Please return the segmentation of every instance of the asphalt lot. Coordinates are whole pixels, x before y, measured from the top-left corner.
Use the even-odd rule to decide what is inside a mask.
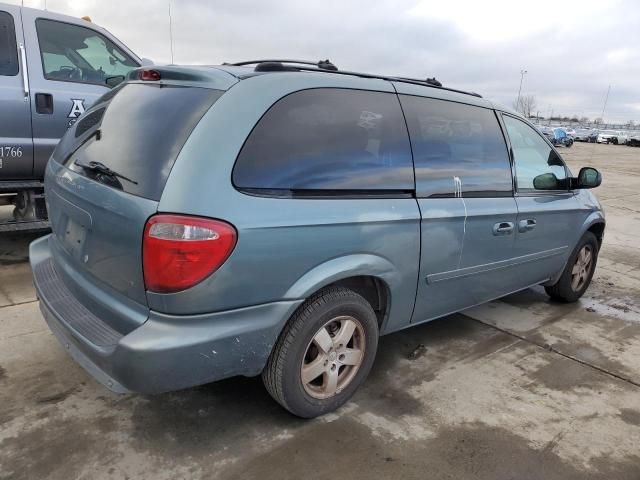
[[[446,478],[465,479],[640,479],[640,191],[640,148],[578,143],[562,152],[575,173],[580,166],[593,165],[603,172],[604,184],[596,191],[605,208],[608,225],[594,281],[581,302],[572,305],[552,304],[541,289],[530,289],[493,303],[382,338],[372,375],[352,401],[336,413],[309,422],[293,418],[270,399],[259,379],[237,378],[194,389],[156,396],[114,395],[91,379],[60,347],[40,316],[26,259],[28,244],[35,236],[0,237],[0,479],[175,479],[179,478],[298,479]]]

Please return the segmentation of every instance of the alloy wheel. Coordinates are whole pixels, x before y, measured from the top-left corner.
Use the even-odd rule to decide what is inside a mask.
[[[363,361],[366,346],[364,330],[361,323],[352,316],[339,316],[330,320],[318,330],[307,347],[301,368],[301,380],[307,394],[316,399],[326,399],[336,395],[349,385],[357,373]]]
[[[593,263],[593,253],[591,245],[584,245],[577,256],[571,275],[571,288],[576,292],[581,290],[589,278]]]

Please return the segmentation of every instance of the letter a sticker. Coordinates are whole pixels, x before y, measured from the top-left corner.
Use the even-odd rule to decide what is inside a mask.
[[[68,115],[68,118],[76,118],[82,114],[85,110],[84,103],[84,99],[71,99],[72,103],[72,106],[70,111]]]

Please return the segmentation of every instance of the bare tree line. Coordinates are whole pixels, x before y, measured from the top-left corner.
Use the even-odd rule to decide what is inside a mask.
[[[605,124],[602,117],[591,119],[585,116],[578,117],[577,115],[570,116],[556,115],[551,115],[547,118],[543,116],[539,116],[537,100],[535,95],[521,95],[512,105],[513,109],[522,115],[526,118],[541,120],[548,120],[573,124],[590,125],[601,127],[639,129],[640,125],[636,125],[635,120],[630,120],[625,123],[609,123]]]

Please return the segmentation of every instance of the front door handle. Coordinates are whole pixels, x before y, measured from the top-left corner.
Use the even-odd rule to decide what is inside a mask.
[[[526,219],[524,220],[520,220],[518,224],[518,228],[519,232],[524,233],[530,231],[534,229],[536,225],[536,220],[534,219]]]
[[[493,227],[493,234],[497,236],[504,235],[508,235],[512,233],[514,229],[514,223],[512,222],[498,222],[500,223],[496,223]]]
[[[36,93],[35,98],[36,112],[39,114],[53,114],[54,105],[53,98],[52,94],[46,93]]]

